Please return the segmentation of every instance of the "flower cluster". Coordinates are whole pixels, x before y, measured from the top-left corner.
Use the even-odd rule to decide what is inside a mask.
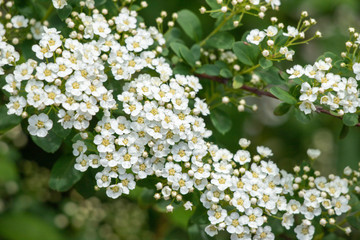
[[[302,80],[300,92],[301,92],[300,99],[301,103],[299,107],[305,114],[309,114],[314,111],[317,111],[315,105],[320,104],[342,116],[345,113],[355,113],[360,105],[360,101],[357,80],[353,77],[342,77],[341,75],[332,73],[333,64],[331,58],[327,58],[324,60],[319,60],[313,65],[308,65],[304,67],[297,65],[286,71],[290,74],[290,79],[298,79]],[[355,75],[357,74],[357,62],[352,69]]]
[[[275,24],[279,20],[275,17],[271,18],[273,25],[271,25],[265,30],[254,29],[250,31],[246,38],[247,42],[257,45],[259,45],[266,40],[266,44],[264,44],[262,51],[262,55],[267,58],[280,60],[285,59],[292,62],[295,51],[288,48],[291,46],[305,43],[317,37],[321,37],[321,32],[316,32],[315,36],[309,39],[305,40],[305,32],[313,25],[317,22],[313,19],[306,19],[308,15],[308,12],[303,12],[297,28],[292,26],[287,26],[286,32],[284,29],[284,24],[282,23]]]
[[[68,4],[67,0],[52,0],[52,5],[53,3],[54,8],[59,9],[63,9],[67,4],[68,6]],[[85,6],[89,9],[93,9],[95,6],[95,0],[84,0],[86,1],[81,1],[80,4],[81,6]]]
[[[168,78],[171,71],[169,65],[165,63],[164,59],[156,58],[158,52],[146,50],[157,41],[161,44],[165,41],[155,28],[145,29],[136,29],[136,12],[125,9],[115,18],[113,29],[126,35],[125,44],[121,45],[118,41],[121,35],[112,33],[108,24],[103,15],[94,13],[92,17],[79,14],[79,19],[89,24],[83,29],[83,38],[94,39],[84,43],[76,39],[70,38],[63,38],[55,28],[44,28],[44,33],[39,43],[31,47],[38,58],[47,61],[39,63],[31,59],[21,64],[16,65],[14,71],[6,76],[6,85],[2,88],[11,94],[10,101],[7,105],[9,114],[14,114],[26,117],[30,111],[34,114],[29,118],[29,133],[43,138],[51,128],[53,120],[59,121],[64,129],[74,128],[80,131],[84,131],[89,127],[91,119],[101,110],[108,112],[117,106],[112,94],[113,90],[108,90],[103,84],[108,81],[108,76],[105,72],[105,67],[107,63],[115,80],[125,79],[129,80],[132,75],[144,68],[149,68],[159,72],[162,78]],[[47,118],[43,116],[35,114],[45,110],[48,114],[51,110],[56,112],[59,120]],[[10,59],[13,53],[9,44],[9,50],[4,52]],[[78,34],[71,33],[76,38]],[[50,124],[44,124],[46,120]],[[20,57],[15,54],[16,59]]]
[[[182,169],[193,159],[200,161],[207,153],[207,146],[204,138],[209,136],[210,132],[206,130],[203,119],[197,116],[199,113],[208,114],[208,110],[206,104],[194,96],[201,88],[197,77],[177,75],[169,80],[145,74],[141,74],[131,82],[124,85],[122,93],[117,97],[121,104],[120,110],[126,115],[115,117],[105,115],[98,123],[95,129],[98,133],[93,140],[96,150],[96,154],[88,154],[92,152],[87,146],[86,142],[79,140],[73,145],[75,157],[77,156],[75,168],[84,172],[89,166],[95,168],[101,167],[96,176],[97,186],[107,188],[107,196],[116,198],[123,194],[128,194],[130,190],[135,189],[135,181],[154,175],[168,179],[172,184],[172,189],[186,195],[193,188],[193,183],[188,183],[189,177],[186,173],[182,173]],[[189,106],[190,100],[194,106],[193,110]]]
[[[17,11],[14,7],[14,1],[8,1],[5,3],[0,1],[0,6],[4,5],[3,6],[4,11],[0,13],[0,17],[2,17],[0,23],[0,39],[11,40],[12,45],[16,45],[26,39],[32,39],[39,40],[43,32],[43,25],[41,22],[34,19],[29,19],[22,15],[21,14],[16,14]],[[49,24],[45,20],[44,24]],[[11,15],[15,13],[16,15]]]

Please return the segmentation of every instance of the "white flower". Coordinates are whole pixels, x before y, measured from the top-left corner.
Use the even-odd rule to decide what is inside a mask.
[[[266,226],[264,227],[260,227],[257,229],[256,234],[253,239],[256,240],[273,240],[275,239],[275,235],[271,232],[271,228],[270,226]]]
[[[23,110],[27,103],[25,98],[21,96],[11,96],[9,100],[9,103],[7,104],[6,105],[8,109],[7,113],[10,114],[14,114],[19,116],[22,114]]]
[[[302,66],[298,65],[296,65],[290,69],[286,70],[287,73],[290,74],[289,80],[290,79],[299,78],[304,74],[304,70]]]
[[[79,140],[77,140],[72,146],[73,150],[73,154],[74,156],[78,156],[85,153],[87,151],[87,147],[83,141]]]
[[[81,155],[76,158],[76,162],[74,166],[75,169],[79,171],[84,172],[88,169],[89,165],[88,158],[85,154],[83,154]]]
[[[273,26],[269,26],[265,31],[268,37],[274,37],[278,32],[278,31],[277,27]]]
[[[263,225],[264,221],[263,215],[262,217],[263,212],[259,207],[255,208],[249,207],[251,208],[246,209],[245,213],[246,215],[241,216],[240,219],[242,225],[247,225],[251,228],[257,228]]]
[[[257,29],[253,29],[255,30],[251,30],[251,32],[249,34],[246,38],[247,41],[253,44],[258,45],[259,45],[260,42],[265,38],[266,34],[266,33]]]
[[[289,214],[287,213],[283,215],[282,218],[282,223],[281,221],[282,226],[286,228],[288,230],[292,227],[294,223],[294,219],[293,214]]]
[[[235,212],[233,212],[228,216],[226,217],[225,222],[227,226],[226,230],[230,233],[232,234],[233,233],[240,234],[243,230],[243,225],[242,227],[239,221],[240,217],[239,213]]]
[[[45,137],[48,133],[48,131],[52,128],[53,124],[53,123],[46,114],[42,113],[38,115],[33,115],[28,119],[29,125],[27,129],[31,135],[39,137]]]
[[[122,189],[120,185],[121,184],[113,184],[115,185],[110,185],[107,189],[106,191],[106,195],[111,198],[115,199],[122,195]]]
[[[207,213],[209,217],[209,222],[210,220],[211,224],[216,224],[220,223],[224,221],[227,215],[227,211],[226,210],[221,208],[222,207],[219,207],[215,210],[208,210]]]
[[[210,236],[212,237],[218,234],[218,229],[217,229],[216,225],[210,224],[212,225],[209,225],[205,228],[205,232]]]
[[[184,205],[185,210],[190,210],[191,212],[193,205],[190,201],[187,201]]]
[[[12,23],[14,28],[26,28],[28,25],[29,20],[25,18],[25,17],[21,15],[16,15],[18,16],[13,16],[11,20],[11,24]]]
[[[194,110],[197,109],[201,114],[205,116],[209,114],[210,114],[210,112],[208,106],[205,102],[205,101],[198,98],[195,98]]]
[[[257,148],[257,152],[263,157],[265,158],[273,156],[272,150],[270,148],[262,146],[258,146]]]
[[[284,32],[283,34],[284,36],[293,37],[293,38],[298,36],[299,35],[299,31],[294,27],[292,26],[288,26],[287,29],[288,32],[286,33]]]
[[[240,163],[242,165],[251,161],[251,157],[250,153],[246,150],[238,150],[236,154],[234,156],[234,161]]]
[[[349,211],[351,209],[349,205],[348,206],[348,201],[346,197],[342,196],[338,197],[340,198],[335,198],[332,200],[332,204],[334,207],[335,212],[338,216]]]
[[[302,240],[311,240],[313,237],[315,230],[314,226],[310,225],[301,224],[296,227],[294,231],[295,231],[297,239]]]
[[[314,87],[310,86],[310,84],[306,82],[303,82],[301,86],[301,90],[302,95],[299,97],[300,101],[308,101],[313,102],[317,100],[317,94],[319,90],[319,88],[318,87]]]
[[[56,9],[60,9],[64,8],[67,4],[67,0],[52,0],[53,4]]]
[[[313,160],[318,158],[320,156],[321,152],[319,149],[309,149],[307,150],[307,154],[312,160],[313,158]]]
[[[305,101],[301,103],[299,107],[299,109],[305,113],[305,114],[309,114],[314,111],[316,111],[316,107],[315,106],[312,102],[308,101]]]
[[[239,141],[239,145],[243,148],[247,148],[251,143],[251,141],[245,138],[241,138]]]

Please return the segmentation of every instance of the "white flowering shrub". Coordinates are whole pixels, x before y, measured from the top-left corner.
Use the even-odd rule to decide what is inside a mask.
[[[110,198],[116,199],[124,195],[131,195],[133,191],[150,191],[153,198],[161,202],[167,212],[182,208],[194,213],[188,224],[189,239],[281,239],[285,231],[290,233],[284,238],[303,239],[319,239],[337,230],[339,235],[352,233],[352,227],[359,228],[359,169],[345,168],[343,176],[330,175],[324,178],[312,165],[321,153],[316,149],[308,149],[309,159],[289,173],[277,165],[271,149],[263,146],[252,147],[250,140],[239,137],[240,150],[233,153],[211,138],[213,133],[205,124],[211,122],[216,133],[225,134],[231,130],[232,122],[220,106],[232,103],[242,113],[247,107],[250,112],[258,109],[257,105],[248,105],[245,97],[251,94],[279,99],[281,103],[275,110],[275,115],[282,115],[293,108],[303,119],[313,112],[322,113],[342,119],[345,127],[359,125],[358,108],[360,104],[357,82],[360,78],[360,65],[357,54],[360,35],[350,28],[351,38],[346,44],[346,51],[339,56],[327,52],[312,65],[301,66],[297,64],[290,68],[282,69],[283,65],[273,63],[295,61],[295,45],[300,45],[322,36],[319,31],[309,38],[306,33],[316,22],[306,11],[302,13],[297,26],[286,26],[275,17],[269,19],[270,25],[262,30],[254,29],[235,37],[231,31],[241,26],[243,18],[250,14],[264,20],[267,11],[276,12],[282,3],[278,0],[206,0],[207,7],[200,7],[200,13],[216,18],[216,24],[207,37],[203,36],[201,22],[197,15],[188,10],[181,10],[171,16],[172,20],[165,25],[166,12],[156,19],[157,27],[147,27],[141,16],[141,11],[149,3],[132,1],[79,1],[53,0],[48,3],[49,9],[42,20],[29,19],[17,13],[17,6],[11,1],[1,1],[0,48],[0,63],[1,85],[6,103],[1,108],[1,131],[4,132],[22,122],[23,129],[29,133],[34,143],[48,153],[56,153],[64,144],[63,157],[54,163],[49,183],[50,187],[58,191],[67,191],[85,175],[90,176],[94,188]],[[46,21],[53,14],[64,23],[61,28]],[[31,49],[21,49],[23,41],[31,41]]]

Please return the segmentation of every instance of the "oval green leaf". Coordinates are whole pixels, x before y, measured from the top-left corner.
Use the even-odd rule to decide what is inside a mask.
[[[72,156],[63,156],[57,160],[52,169],[49,181],[49,187],[54,190],[62,192],[67,191],[76,183],[80,180],[83,174],[84,173],[79,171],[74,168],[75,162],[75,158]]]

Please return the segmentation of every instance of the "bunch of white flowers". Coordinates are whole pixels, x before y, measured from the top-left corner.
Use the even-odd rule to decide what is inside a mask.
[[[155,77],[148,74],[142,74],[130,82],[125,84],[122,92],[117,98],[122,106],[119,110],[125,115],[106,114],[98,123],[95,129],[98,133],[93,140],[93,144],[97,150],[95,155],[90,152],[86,152],[87,147],[85,142],[80,140],[75,143],[73,147],[77,158],[75,168],[82,171],[86,170],[89,166],[95,168],[101,167],[96,176],[97,186],[107,188],[107,196],[116,198],[123,194],[128,194],[130,190],[135,188],[135,180],[144,179],[152,175],[167,178],[171,183],[173,191],[178,191],[182,194],[187,194],[193,186],[188,175],[182,171],[194,158],[200,161],[207,153],[207,146],[204,138],[212,134],[205,129],[204,120],[196,115],[208,107],[196,97],[194,105],[201,104],[205,105],[201,109],[189,107],[190,101],[194,102],[194,97],[201,88],[197,77],[177,75],[171,79]]]
[[[313,19],[306,19],[308,15],[306,12],[303,12],[299,21],[297,28],[292,26],[287,26],[287,32],[285,32],[283,23],[276,24],[278,20],[276,17],[271,18],[273,25],[271,25],[264,30],[254,29],[250,31],[246,37],[246,41],[255,45],[259,45],[266,40],[266,44],[263,44],[262,48],[262,54],[265,58],[276,59],[280,60],[285,59],[292,62],[295,51],[288,48],[291,46],[305,43],[317,37],[321,36],[321,32],[316,32],[315,36],[309,39],[305,40],[305,34],[307,30],[317,22]]]
[[[342,77],[341,75],[332,73],[331,71],[333,67],[331,58],[326,58],[328,59],[316,61],[314,65],[308,65],[304,67],[297,65],[286,71],[290,74],[290,79],[299,79],[303,81],[300,91],[301,92],[300,99],[301,103],[299,107],[305,114],[310,114],[311,112],[316,111],[315,105],[320,104],[331,110],[336,112],[340,115],[347,113],[355,113],[358,109],[360,105],[360,101],[357,80],[353,77]],[[357,62],[353,67],[355,76],[357,74],[356,70]]]
[[[91,16],[79,15],[78,17],[89,24],[84,30],[83,37],[93,40],[80,41],[76,39],[65,38],[54,28],[44,28],[44,33],[39,43],[31,47],[38,58],[47,61],[39,63],[31,59],[21,64],[16,65],[14,71],[6,76],[6,85],[2,88],[11,94],[10,101],[7,105],[9,114],[27,116],[29,111],[35,114],[44,110],[48,113],[53,111],[58,115],[59,121],[64,129],[74,128],[81,131],[86,130],[94,116],[101,110],[108,112],[112,109],[116,109],[116,102],[112,94],[113,90],[105,88],[104,83],[109,79],[104,67],[108,65],[111,69],[115,80],[125,79],[129,80],[133,74],[145,68],[155,69],[166,80],[172,71],[163,58],[156,58],[157,52],[153,50],[144,51],[157,42],[163,44],[164,40],[155,28],[145,29],[137,29],[136,22],[136,12],[124,8],[115,20],[117,23],[112,28],[113,32],[118,31],[125,35],[125,45],[121,45],[118,40],[121,36],[117,33],[112,33],[104,16],[96,13]],[[4,57],[1,62],[9,64],[19,59],[19,55],[14,50],[12,46],[4,43]],[[39,136],[37,131],[41,131],[41,136],[46,136],[50,125],[37,124],[38,129],[29,127],[30,134]],[[125,32],[123,23],[130,23]]]

